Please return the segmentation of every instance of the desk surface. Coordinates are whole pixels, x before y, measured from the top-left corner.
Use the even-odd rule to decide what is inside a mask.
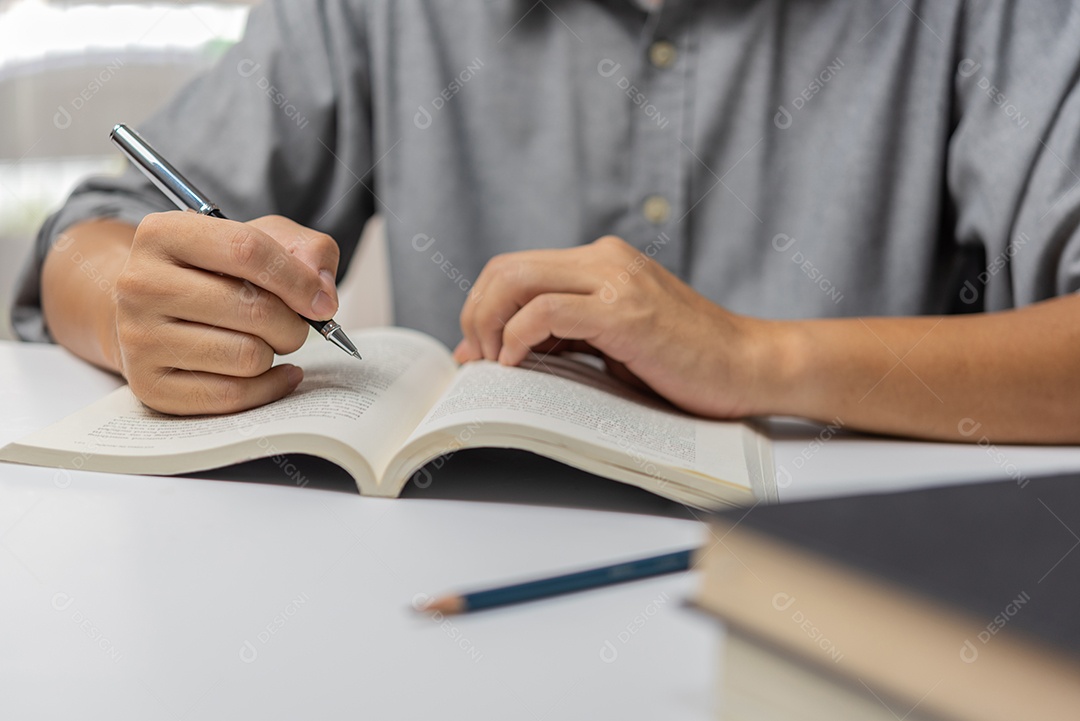
[[[314,459],[297,459],[310,483],[301,489],[272,466],[255,464],[187,479],[80,473],[0,464],[0,693],[6,718],[317,718],[321,717],[485,719],[710,718],[718,635],[712,623],[681,606],[698,579],[691,573],[440,622],[411,612],[408,604],[418,596],[694,545],[705,530],[686,510],[649,494],[568,470],[540,459],[489,452],[462,454],[439,471],[430,487],[399,500],[361,498],[345,474]],[[781,499],[1080,469],[1080,449],[963,446],[903,442],[847,435],[800,423],[773,423],[777,466],[783,468]],[[0,344],[0,445],[57,420],[115,387],[118,381],[53,347]]]

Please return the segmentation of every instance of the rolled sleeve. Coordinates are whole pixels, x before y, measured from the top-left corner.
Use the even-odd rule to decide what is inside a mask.
[[[1014,277],[1017,305],[1077,292],[1080,288],[1080,88],[1074,84],[1057,111],[1045,135],[1018,211]],[[1032,242],[1031,252],[1016,246],[1025,241]]]
[[[984,251],[982,264],[972,272],[959,295],[964,302],[989,311],[1018,307],[1080,290],[1080,94],[1076,81],[1080,67],[1080,46],[1074,41],[1080,31],[1080,13],[1072,2],[1033,4],[1005,0],[969,9],[968,31],[957,73],[957,111],[959,120],[950,145],[949,185],[956,203],[956,238],[962,246],[980,246]]]

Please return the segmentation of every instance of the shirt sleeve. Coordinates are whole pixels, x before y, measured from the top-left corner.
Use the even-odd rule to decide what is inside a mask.
[[[374,211],[371,113],[363,2],[340,0],[298,3],[286,0],[271,0],[252,10],[244,36],[210,71],[194,80],[137,131],[231,218],[244,221],[268,214],[280,214],[335,237],[341,248],[340,278],[355,250],[364,224]],[[147,213],[175,209],[138,171],[129,166],[120,177],[92,177],[79,185],[59,211],[47,219],[36,238],[34,249],[17,285],[11,317],[15,333],[24,340],[51,341],[41,310],[41,271],[46,254],[61,233],[74,224],[94,218],[114,218],[136,226]]]
[[[956,72],[956,125],[949,147],[948,187],[955,209],[955,238],[962,248],[979,248],[979,261],[971,268],[959,298],[973,310],[998,310],[1017,307],[1076,291],[1080,286],[1080,47],[1080,10],[1074,2],[1027,3],[1004,0],[967,3],[961,51]]]

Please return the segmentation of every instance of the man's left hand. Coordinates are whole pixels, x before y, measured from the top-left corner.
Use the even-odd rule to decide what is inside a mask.
[[[454,352],[458,362],[486,359],[517,366],[532,351],[551,347],[553,341],[579,341],[629,373],[674,404],[696,414],[715,417],[737,417],[757,412],[755,386],[762,381],[762,362],[768,359],[765,349],[771,339],[770,322],[733,314],[703,297],[663,267],[616,236],[605,236],[586,246],[568,249],[524,251],[496,256],[486,266],[476,281],[460,317],[464,338]]]

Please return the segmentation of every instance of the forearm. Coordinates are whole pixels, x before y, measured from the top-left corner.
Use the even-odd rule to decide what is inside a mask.
[[[42,305],[47,325],[54,339],[80,357],[100,367],[117,372],[121,370],[116,341],[114,293],[117,279],[127,260],[136,228],[127,224],[110,220],[96,220],[77,224],[61,234],[47,256],[42,273]]]
[[[848,427],[889,434],[971,442],[985,437],[994,442],[1041,443],[1080,443],[1080,297],[1070,296],[1007,312],[945,317],[839,319],[776,323],[768,334],[772,340],[768,357],[762,360],[757,412],[798,415],[824,421],[838,420]]]

